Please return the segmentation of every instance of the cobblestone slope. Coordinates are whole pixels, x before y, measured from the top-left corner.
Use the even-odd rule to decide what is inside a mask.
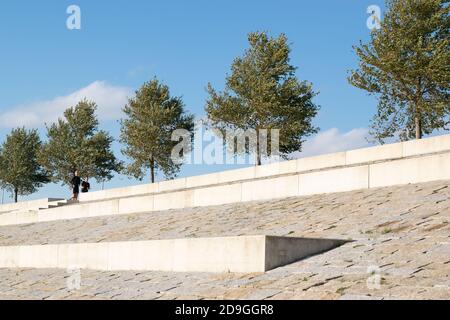
[[[208,274],[204,273],[118,272],[81,271],[82,284],[80,290],[69,291],[66,286],[67,270],[24,270],[0,269],[0,298],[73,299],[83,298],[96,299],[175,299],[179,298],[206,299],[356,299],[423,298],[450,299],[450,180],[429,183],[268,201],[127,215],[52,222],[18,226],[0,227],[0,246],[58,243],[95,242],[259,234],[351,239],[354,240],[334,250],[261,274]]]

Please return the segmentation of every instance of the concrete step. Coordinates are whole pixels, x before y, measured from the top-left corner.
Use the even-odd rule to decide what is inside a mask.
[[[50,202],[48,204],[39,208],[39,210],[44,210],[56,208],[62,207],[68,205],[77,204],[80,202],[77,200],[58,200]]]
[[[262,236],[249,236],[210,238],[197,238],[162,240],[95,243],[67,244],[0,247],[0,268],[62,268],[66,269],[119,270],[165,271],[184,272],[226,272],[251,273],[264,272],[337,247],[347,242],[342,240],[282,237]]]

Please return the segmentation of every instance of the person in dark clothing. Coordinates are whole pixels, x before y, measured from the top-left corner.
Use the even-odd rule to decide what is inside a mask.
[[[82,193],[86,193],[89,192],[90,187],[90,183],[88,182],[89,178],[87,176],[86,178],[83,182],[82,180],[81,187],[82,187],[81,191]]]
[[[80,185],[81,183],[81,179],[78,174],[78,173],[77,169],[74,173],[74,177],[72,179],[71,184],[72,182],[73,193],[72,200],[78,200],[79,190]]]

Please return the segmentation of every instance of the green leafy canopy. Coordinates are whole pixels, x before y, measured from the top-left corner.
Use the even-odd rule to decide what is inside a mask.
[[[448,1],[436,0],[387,0],[387,12],[381,24],[381,29],[373,31],[370,42],[355,47],[355,51],[359,59],[359,68],[350,72],[349,83],[380,98],[377,112],[372,123],[372,133],[376,140],[382,142],[387,138],[399,136],[401,140],[407,140],[415,137],[419,139],[425,134],[429,134],[438,129],[448,129],[450,111],[449,96],[450,69],[449,32],[450,22]]]
[[[41,146],[41,142],[37,130],[32,130],[28,131],[24,128],[18,128],[12,130],[0,148],[0,183],[2,187],[7,189],[13,194],[16,202],[19,195],[28,195],[33,193],[44,184],[49,182],[47,174],[38,162],[37,156]]]
[[[171,97],[168,86],[161,83],[155,78],[143,85],[136,93],[135,97],[129,100],[128,104],[123,108],[126,118],[121,121],[121,137],[120,141],[124,144],[123,153],[132,160],[125,170],[127,174],[139,179],[143,179],[146,169],[150,169],[151,182],[155,182],[155,172],[159,170],[163,172],[166,177],[171,178],[175,176],[179,170],[181,165],[171,160],[171,152],[177,142],[172,140],[172,134],[175,129],[184,129],[192,133],[194,126],[194,116],[185,112],[185,108],[181,97]]]
[[[38,158],[42,164],[52,175],[52,180],[61,182],[70,186],[72,175],[74,170],[78,170],[81,176],[94,178],[98,181],[106,181],[111,179],[114,172],[119,172],[123,166],[115,157],[111,149],[113,138],[106,132],[98,129],[98,121],[95,114],[97,106],[94,102],[84,99],[75,106],[68,109],[64,112],[64,119],[59,118],[57,122],[47,126],[47,132],[48,142],[44,144]]]
[[[279,149],[281,156],[287,157],[289,153],[301,150],[303,138],[317,132],[317,128],[313,127],[312,121],[320,108],[312,101],[316,94],[312,89],[312,85],[305,81],[299,81],[295,75],[296,68],[290,64],[290,48],[285,35],[283,34],[276,38],[269,37],[265,32],[255,32],[249,34],[248,39],[250,47],[243,56],[235,59],[231,67],[231,74],[226,79],[226,86],[223,92],[218,92],[208,83],[208,89],[209,97],[205,107],[209,123],[214,129],[223,131],[227,129],[236,130],[256,130],[258,138],[260,130],[265,129],[269,131],[273,129],[279,129]],[[258,164],[260,164],[260,151],[257,147]]]

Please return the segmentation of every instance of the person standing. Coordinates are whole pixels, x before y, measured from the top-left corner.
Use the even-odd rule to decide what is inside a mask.
[[[86,176],[85,180],[82,181],[81,186],[82,187],[81,191],[82,193],[86,193],[89,192],[90,188],[89,178],[87,177]]]
[[[80,185],[81,183],[81,179],[78,174],[78,171],[76,170],[75,169],[74,176],[71,181],[73,190],[72,200],[78,200],[79,190]]]

